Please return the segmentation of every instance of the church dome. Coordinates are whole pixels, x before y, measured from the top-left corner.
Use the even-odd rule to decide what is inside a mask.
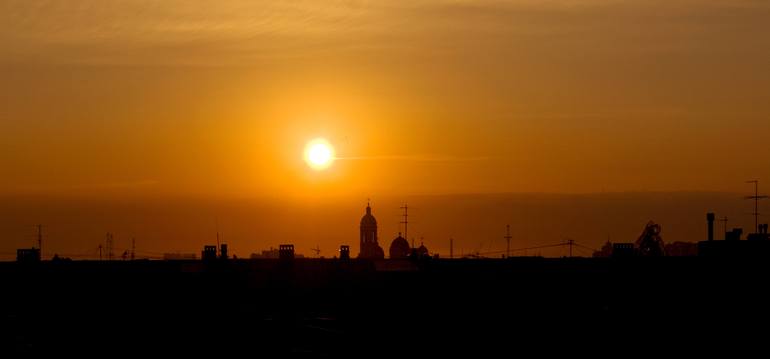
[[[377,226],[377,222],[375,218],[372,214],[371,211],[371,207],[367,204],[366,213],[362,218],[360,224],[362,228],[372,227],[376,227]]]
[[[402,237],[400,232],[398,237],[392,241],[389,251],[390,258],[394,259],[399,258],[408,258],[410,251],[410,246],[407,240]]]
[[[428,256],[429,254],[429,252],[426,246],[423,245],[425,244],[421,244],[421,245],[417,250],[417,255],[422,257],[423,256]]]

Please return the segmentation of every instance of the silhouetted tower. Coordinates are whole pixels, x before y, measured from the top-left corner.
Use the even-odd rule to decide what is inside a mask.
[[[755,194],[752,196],[748,196],[744,198],[749,199],[753,199],[755,204],[754,212],[753,214],[755,218],[755,233],[760,233],[759,229],[758,218],[759,214],[758,209],[758,201],[761,199],[765,199],[769,197],[767,196],[758,194],[758,180],[753,180],[745,182],[748,183],[753,183],[755,188]]]
[[[347,245],[341,245],[339,251],[341,260],[349,260],[350,258],[350,247]]]
[[[226,244],[220,244],[219,251],[219,258],[223,260],[227,260],[229,258],[228,255],[228,245]]]
[[[506,246],[506,258],[509,258],[510,256],[510,241],[512,237],[510,233],[510,225],[506,225],[506,236],[503,237],[506,239],[507,248]]]
[[[99,260],[101,261],[103,257],[102,256],[102,248],[103,248],[102,244],[99,244],[98,248],[99,256]]]
[[[378,231],[377,222],[375,218],[372,214],[371,208],[369,203],[367,203],[366,212],[360,222],[360,247],[359,258],[363,258],[380,259],[384,258],[384,252],[378,243]]]
[[[709,241],[713,241],[714,239],[714,226],[715,214],[713,213],[707,213],[707,240]]]
[[[567,240],[567,244],[569,247],[569,257],[571,258],[573,255],[573,250],[574,240],[570,239]]]

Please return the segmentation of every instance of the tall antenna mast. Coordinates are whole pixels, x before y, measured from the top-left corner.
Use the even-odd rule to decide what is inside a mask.
[[[408,206],[405,202],[404,206],[400,207],[400,208],[404,210],[403,217],[403,221],[399,222],[404,225],[404,237],[409,239],[408,234]],[[412,247],[414,247],[414,242],[412,239]]]
[[[755,194],[752,196],[748,196],[744,198],[749,199],[753,199],[755,203],[754,213],[751,213],[754,215],[755,219],[755,233],[759,233],[759,229],[758,218],[759,214],[758,209],[758,203],[759,199],[765,199],[769,197],[761,194],[761,197],[758,193],[758,180],[752,180],[750,181],[745,182],[748,183],[753,183],[755,188]]]
[[[510,225],[506,225],[506,236],[503,237],[505,238],[507,243],[506,252],[506,258],[509,258],[510,256],[510,241],[512,237],[510,233]]]

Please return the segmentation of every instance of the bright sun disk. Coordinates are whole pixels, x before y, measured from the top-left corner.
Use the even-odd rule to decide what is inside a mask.
[[[317,170],[322,170],[328,168],[334,160],[334,150],[331,144],[324,139],[318,138],[320,139],[315,139],[307,143],[305,147],[305,160],[310,167]]]

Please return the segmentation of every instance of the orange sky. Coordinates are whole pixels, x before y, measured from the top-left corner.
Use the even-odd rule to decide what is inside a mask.
[[[612,0],[494,1],[432,0],[412,1],[181,1],[28,0],[0,2],[0,174],[0,195],[119,196],[233,198],[288,198],[306,201],[325,196],[353,198],[431,194],[516,192],[590,193],[594,192],[694,190],[744,192],[744,180],[758,178],[770,182],[770,70],[770,3],[747,0],[616,1]],[[320,136],[330,140],[341,159],[322,173],[308,169],[301,156],[306,141]]]

